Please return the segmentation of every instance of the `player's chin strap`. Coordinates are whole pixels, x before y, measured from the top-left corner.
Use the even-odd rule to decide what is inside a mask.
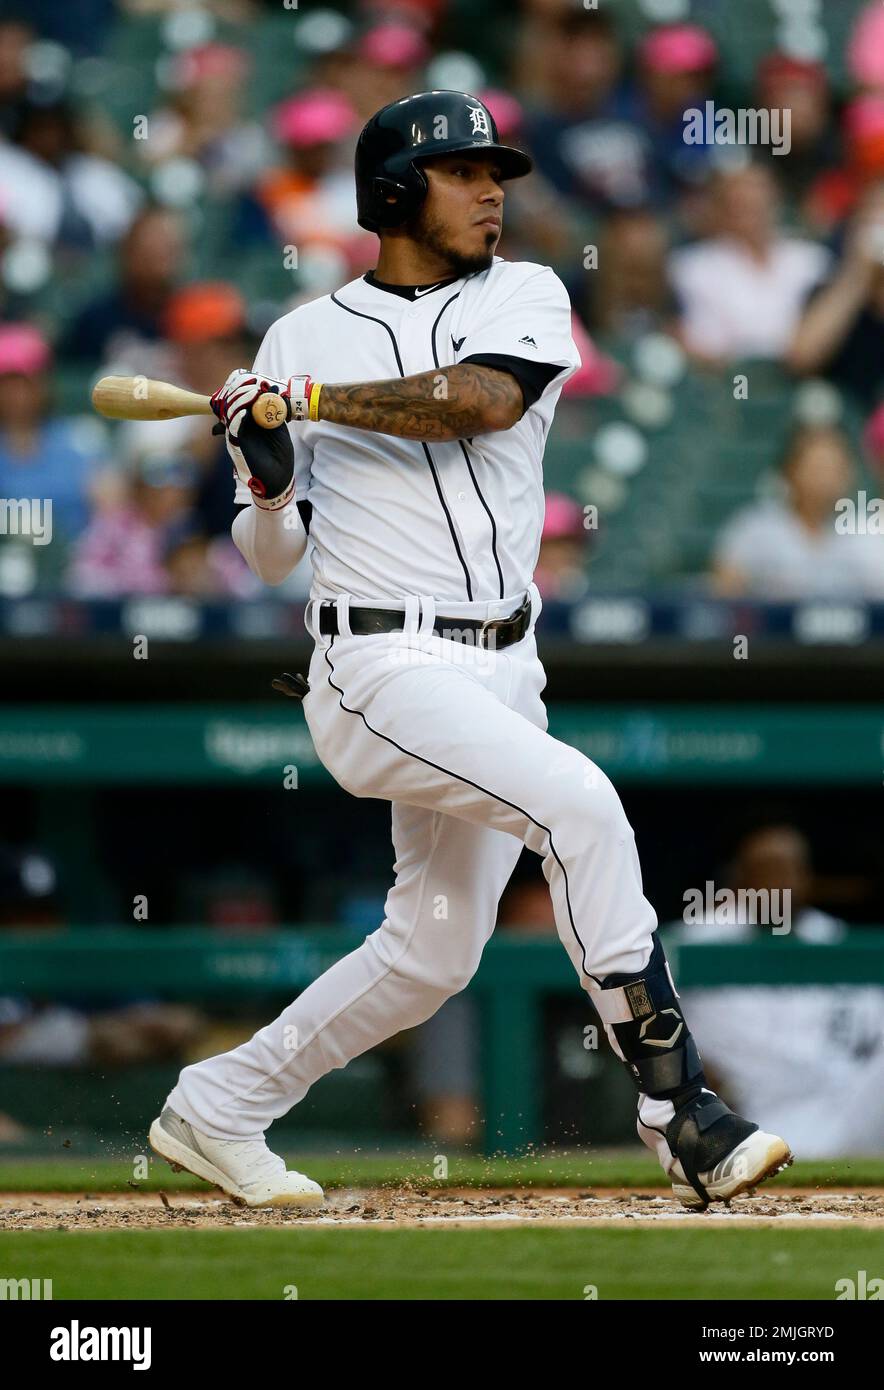
[[[699,1053],[683,1016],[663,948],[655,932],[652,953],[643,972],[607,976],[589,996],[639,1091],[652,1099],[672,1101],[676,1112],[664,1133],[671,1152],[679,1160],[686,1179],[705,1203],[710,1200],[698,1174],[707,1172],[757,1127],[734,1114],[714,1093],[705,1088],[705,1078]]]

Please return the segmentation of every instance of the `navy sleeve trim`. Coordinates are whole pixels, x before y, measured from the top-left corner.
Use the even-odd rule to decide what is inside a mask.
[[[543,362],[537,362],[510,355],[485,353],[479,353],[461,359],[462,362],[484,365],[510,372],[517,380],[522,390],[525,410],[534,404],[550,381],[564,369],[564,367]]]

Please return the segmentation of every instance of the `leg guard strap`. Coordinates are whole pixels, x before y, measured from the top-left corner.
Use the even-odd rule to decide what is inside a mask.
[[[690,1101],[677,1111],[667,1127],[666,1138],[672,1152],[678,1159],[687,1180],[704,1202],[708,1204],[708,1194],[700,1181],[699,1172],[708,1172],[740,1143],[758,1129],[758,1125],[743,1119],[734,1113],[714,1093],[706,1091]]]
[[[607,977],[591,996],[603,1022],[611,1028],[629,1071],[639,1091],[655,1099],[679,1099],[690,1093],[698,1093],[705,1080],[698,1051],[682,1014],[661,943],[655,932],[652,954],[644,971],[636,975],[615,975]]]

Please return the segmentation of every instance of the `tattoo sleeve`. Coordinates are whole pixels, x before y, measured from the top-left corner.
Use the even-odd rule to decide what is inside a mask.
[[[355,428],[418,440],[445,442],[510,428],[518,421],[525,409],[521,387],[511,373],[482,365],[465,363],[392,380],[347,384],[323,384],[319,405],[319,418]]]

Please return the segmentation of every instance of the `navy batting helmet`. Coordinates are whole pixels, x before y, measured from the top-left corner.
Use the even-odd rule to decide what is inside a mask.
[[[361,227],[377,232],[382,228],[397,226],[414,214],[426,195],[429,186],[419,162],[437,155],[466,151],[490,151],[499,163],[503,178],[522,177],[532,170],[532,160],[521,150],[499,144],[495,122],[488,108],[475,97],[463,92],[437,90],[407,96],[380,109],[366,124],[357,143],[355,162],[358,220]]]

